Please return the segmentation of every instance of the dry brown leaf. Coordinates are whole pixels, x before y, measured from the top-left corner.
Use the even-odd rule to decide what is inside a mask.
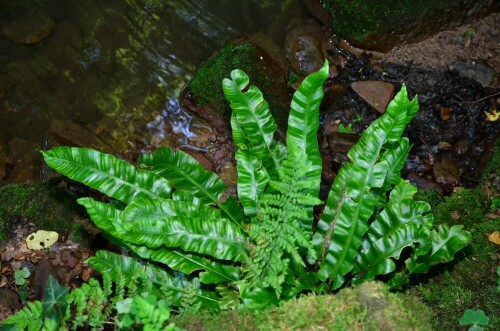
[[[494,243],[498,245],[500,245],[500,232],[498,231],[496,231],[488,235],[488,237],[489,241]]]

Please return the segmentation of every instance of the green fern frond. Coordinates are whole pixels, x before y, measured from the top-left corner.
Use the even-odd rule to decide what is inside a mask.
[[[252,222],[249,232],[255,243],[254,247],[250,251],[247,276],[254,286],[271,287],[275,290],[276,296],[280,297],[285,280],[292,261],[300,266],[305,267],[305,263],[298,250],[307,250],[309,256],[314,254],[310,235],[301,225],[301,221],[308,217],[308,210],[312,210],[313,206],[321,204],[320,200],[308,194],[306,190],[309,186],[303,184],[308,182],[306,175],[309,163],[304,155],[300,153],[297,147],[292,147],[288,153],[287,159],[282,162],[282,166],[279,170],[280,181],[270,181],[269,190],[273,191],[265,194],[259,200],[260,207],[259,212]]]
[[[10,325],[14,325],[18,328],[22,330],[26,329],[31,330],[39,330],[42,328],[43,322],[42,318],[43,314],[42,303],[39,301],[32,302],[28,302],[27,305],[15,314],[9,317],[1,322],[3,326]]]

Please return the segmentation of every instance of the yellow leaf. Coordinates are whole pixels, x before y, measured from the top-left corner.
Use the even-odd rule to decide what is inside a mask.
[[[500,232],[498,231],[496,231],[488,235],[488,240],[498,245],[500,245]]]
[[[26,239],[27,247],[34,250],[40,250],[52,246],[58,239],[58,233],[53,231],[48,231],[40,230],[36,232],[29,235]]]
[[[490,112],[485,112],[485,114],[487,118],[487,120],[492,122],[497,121],[500,117],[500,113],[495,109],[494,109]]]

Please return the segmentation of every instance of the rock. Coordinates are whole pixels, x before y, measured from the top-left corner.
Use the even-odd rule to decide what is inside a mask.
[[[273,40],[262,34],[258,33],[232,40],[226,44],[203,63],[196,71],[191,80],[180,94],[180,105],[190,113],[199,117],[217,130],[220,135],[228,133],[230,128],[229,121],[231,110],[221,90],[214,92],[214,86],[221,86],[221,80],[230,76],[230,72],[236,68],[243,70],[249,75],[251,84],[260,88],[264,93],[276,122],[282,130],[286,127],[288,117],[290,100],[287,85],[288,78],[286,60],[282,50]]]
[[[451,159],[447,157],[443,157],[441,161],[437,162],[433,165],[433,172],[434,178],[436,182],[442,185],[449,186],[457,185],[460,181],[460,171],[458,167],[455,162]]]
[[[336,132],[332,132],[328,137],[328,140],[331,151],[335,153],[346,153],[358,142],[359,136],[352,134],[345,134]]]
[[[325,87],[324,91],[324,95],[323,99],[321,103],[321,108],[324,109],[332,109],[336,106],[335,105],[340,103],[340,102],[344,96],[347,90],[345,86],[336,84],[332,84]]]
[[[29,12],[12,20],[2,28],[2,34],[10,40],[21,43],[28,44],[35,44],[47,38],[53,33],[55,26],[54,20],[49,16],[46,13],[34,10],[30,10]]]
[[[94,134],[85,128],[69,120],[61,119],[55,119],[51,122],[50,127],[56,141],[62,145],[67,145],[71,146],[93,148],[102,152],[111,153],[113,152],[112,147],[108,145],[101,140]]]
[[[491,87],[495,86],[496,80],[496,73],[494,68],[487,62],[483,60],[476,60],[474,61],[461,61],[453,65],[452,68],[458,72],[461,76],[469,78],[475,80],[480,83],[484,87]]]
[[[380,81],[359,81],[351,83],[351,87],[358,95],[362,99],[374,110],[379,114],[384,114],[387,106],[393,97],[395,92],[395,87],[391,84],[386,82]]]
[[[236,189],[237,185],[237,170],[234,164],[233,163],[229,161],[225,163],[219,176],[228,186],[228,188],[232,189]]]
[[[500,2],[493,0],[465,0],[461,1],[451,0],[436,1],[428,0],[416,2],[388,1],[379,0],[371,1],[351,1],[340,0],[336,1],[324,1],[323,4],[330,13],[331,30],[337,35],[348,40],[353,45],[368,50],[375,50],[388,53],[394,46],[409,43],[418,42],[439,32],[470,22],[476,19],[498,11],[500,7]]]
[[[205,169],[210,170],[208,171],[213,171],[214,167],[212,162],[203,154],[199,152],[191,150],[192,149],[182,149],[182,150],[190,155],[203,165]]]
[[[422,190],[433,190],[437,192],[442,196],[444,192],[442,187],[431,180],[428,179],[423,177],[419,177],[419,176],[413,173],[410,173],[408,177],[409,181],[419,189]]]
[[[314,21],[310,20],[302,20],[295,23],[293,28],[291,28],[286,37],[284,44],[285,54],[291,67],[294,72],[309,74],[316,71],[321,68],[327,55],[326,50],[326,37],[320,25]]]

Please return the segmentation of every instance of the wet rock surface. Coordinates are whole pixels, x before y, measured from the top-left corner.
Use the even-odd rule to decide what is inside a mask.
[[[491,0],[480,1],[468,0],[458,2],[451,0],[446,0],[439,2],[428,0],[417,3],[377,1],[367,2],[335,1],[326,1],[325,6],[330,12],[330,21],[332,31],[344,38],[348,39],[350,43],[364,49],[376,50],[384,52],[390,51],[394,46],[423,40],[440,31],[452,28],[485,16],[491,13],[500,11],[500,6],[497,1]]]
[[[323,30],[319,24],[312,20],[301,20],[291,23],[293,27],[292,26],[287,34],[284,44],[284,48],[286,56],[292,70],[297,73],[308,74],[318,70],[323,64],[326,57],[326,47],[325,42],[326,36]]]

